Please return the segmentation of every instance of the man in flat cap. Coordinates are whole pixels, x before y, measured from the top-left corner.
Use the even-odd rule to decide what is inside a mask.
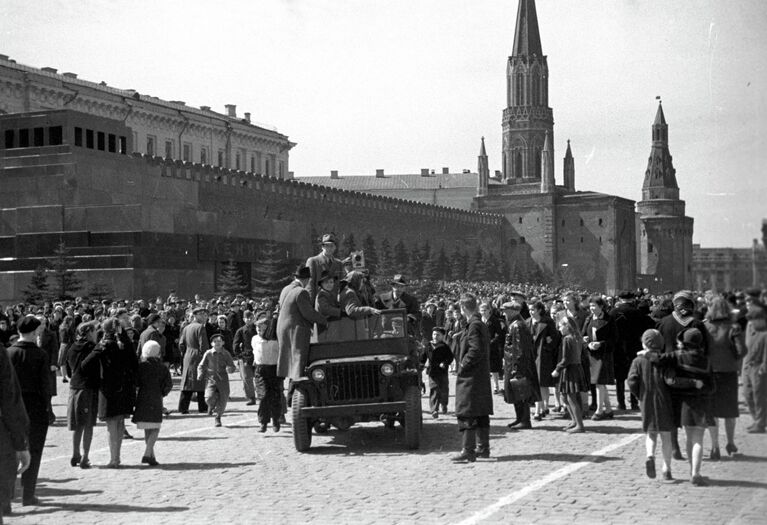
[[[345,273],[343,270],[343,265],[341,261],[334,257],[337,245],[336,237],[333,233],[323,234],[321,241],[322,245],[322,249],[320,253],[307,259],[306,266],[309,270],[310,276],[308,287],[311,304],[314,305],[318,292],[318,280],[325,270],[331,278],[335,279],[335,286],[333,291],[337,296],[338,290],[338,284]]]
[[[197,369],[204,354],[210,347],[208,336],[205,326],[208,311],[202,307],[196,307],[193,311],[194,320],[184,328],[179,337],[179,349],[183,357],[183,369],[180,387],[181,393],[179,399],[178,411],[183,414],[188,413],[189,406],[193,392],[197,394],[198,413],[207,413],[208,409],[204,394],[205,388],[205,382],[197,379]]]
[[[277,336],[279,347],[279,355],[277,371],[277,376],[295,380],[301,377],[307,362],[310,341],[314,323],[324,326],[327,322],[326,318],[314,309],[309,292],[306,288],[312,278],[309,268],[301,265],[294,274],[295,280],[285,287],[280,294],[279,303],[279,311],[277,323]]]

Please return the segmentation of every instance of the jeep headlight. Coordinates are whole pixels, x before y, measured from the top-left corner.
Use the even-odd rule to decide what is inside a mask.
[[[390,376],[394,374],[395,368],[393,364],[391,363],[384,363],[381,367],[381,371],[382,375],[386,376]]]
[[[315,381],[323,381],[325,378],[325,372],[323,368],[316,368],[311,372],[312,378]]]

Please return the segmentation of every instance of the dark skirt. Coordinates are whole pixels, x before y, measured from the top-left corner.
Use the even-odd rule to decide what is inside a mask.
[[[540,387],[556,387],[558,384],[557,378],[552,377],[551,374],[556,368],[556,353],[552,350],[548,349],[544,350],[542,348],[536,362],[537,370]]]
[[[711,411],[711,396],[682,396],[680,399],[680,406],[681,410],[680,419],[681,426],[700,427],[704,428],[713,425],[714,421]]]
[[[491,345],[489,355],[490,361],[490,365],[489,363],[491,373],[503,373],[503,350],[497,345]]]
[[[68,430],[73,431],[79,428],[95,426],[97,422],[98,402],[98,391],[93,389],[70,389],[69,395],[67,413]]]
[[[574,393],[587,392],[589,388],[584,375],[582,365],[578,364],[572,364],[560,371],[559,382],[558,388],[561,393]]]
[[[738,391],[738,377],[737,372],[714,372],[715,391],[712,402],[712,415],[716,418],[739,418]]]

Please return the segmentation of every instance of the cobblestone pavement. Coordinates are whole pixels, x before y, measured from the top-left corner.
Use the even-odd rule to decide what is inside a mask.
[[[767,435],[748,435],[742,430],[751,420],[746,414],[740,419],[736,439],[743,456],[704,462],[703,473],[709,480],[709,487],[693,487],[689,482],[686,462],[673,462],[674,482],[647,479],[644,472],[644,441],[637,413],[619,413],[613,421],[587,422],[587,433],[571,436],[560,431],[565,421],[552,416],[534,424],[534,429],[511,433],[506,427],[514,411],[497,397],[491,431],[492,459],[454,466],[448,458],[460,448],[455,419],[449,415],[433,420],[425,410],[421,449],[407,452],[401,427],[387,429],[381,424],[361,424],[348,431],[313,436],[312,450],[304,455],[294,451],[290,424],[277,433],[258,434],[255,407],[246,407],[242,397],[233,398],[221,428],[214,428],[212,418],[204,415],[173,415],[165,420],[156,449],[159,468],[142,467],[143,439],[125,440],[120,471],[97,468],[108,461],[106,430],[102,423],[94,431],[91,471],[69,467],[71,435],[64,423],[68,385],[60,383],[54,409],[60,419],[49,431],[38,487],[41,506],[23,508],[17,498],[7,524],[69,523],[210,523],[212,519],[234,523],[552,523],[586,522],[627,523],[663,521],[667,523],[763,523],[767,514]],[[176,407],[177,388],[166,400],[166,407]],[[241,396],[241,386],[232,375],[232,393]],[[139,439],[143,433],[130,424],[129,430]],[[706,456],[711,446],[706,436]]]

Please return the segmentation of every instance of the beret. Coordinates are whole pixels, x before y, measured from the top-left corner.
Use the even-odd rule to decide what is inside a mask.
[[[20,334],[24,334],[28,333],[33,332],[41,325],[41,321],[37,319],[34,315],[26,315],[17,325],[17,329]]]

